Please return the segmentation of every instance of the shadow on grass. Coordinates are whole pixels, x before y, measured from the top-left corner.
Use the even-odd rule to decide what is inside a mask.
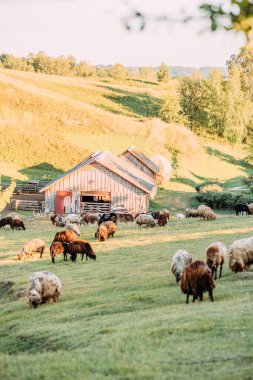
[[[188,178],[181,177],[179,178],[171,178],[171,180],[169,181],[176,183],[184,184],[189,186],[193,188],[196,188],[194,187],[198,184],[193,180]]]
[[[161,100],[148,94],[138,93],[129,92],[124,90],[116,89],[112,87],[108,86],[102,87],[116,94],[104,95],[104,97],[119,105],[123,106],[124,108],[137,116],[150,117],[156,117],[158,116],[161,103]],[[106,107],[110,112],[114,112],[114,110],[107,107]]]
[[[252,175],[253,173],[253,165],[252,165],[244,160],[240,159],[237,159],[230,155],[222,152],[216,149],[210,148],[212,147],[208,147],[207,146],[206,151],[209,155],[214,156],[218,158],[223,161],[227,162],[227,163],[241,167],[248,175]]]
[[[22,169],[18,172],[27,176],[29,180],[36,179],[36,180],[40,180],[49,181],[64,173],[64,171],[58,168],[56,168],[52,165],[46,162],[43,162],[43,163]]]

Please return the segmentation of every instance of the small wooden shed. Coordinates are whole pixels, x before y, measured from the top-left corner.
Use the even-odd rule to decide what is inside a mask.
[[[40,191],[45,193],[45,206],[50,212],[63,213],[79,213],[87,211],[107,212],[112,209],[120,209],[135,213],[148,211],[150,199],[154,198],[157,190],[157,186],[155,181],[144,173],[124,160],[111,154],[107,151],[94,153],[72,169],[52,181]]]
[[[143,172],[152,178],[158,183],[162,183],[162,177],[160,173],[160,169],[158,165],[157,165],[146,156],[144,154],[137,150],[136,146],[131,146],[118,156],[125,159],[129,161],[130,164],[136,167]]]

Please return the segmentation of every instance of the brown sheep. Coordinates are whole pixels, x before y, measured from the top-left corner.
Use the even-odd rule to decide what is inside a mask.
[[[168,220],[167,216],[163,215],[159,215],[157,224],[161,227],[161,226],[165,226],[167,224],[167,220]]]
[[[82,256],[82,260],[81,258],[82,261],[85,253],[87,262],[87,257],[89,257],[91,259],[96,260],[96,256],[91,246],[88,242],[80,240],[77,240],[72,242],[69,245],[68,250],[71,255],[71,258],[72,262],[76,262],[77,255],[78,253]]]
[[[226,256],[227,252],[227,249],[224,243],[218,242],[216,242],[207,247],[206,254],[206,263],[212,272],[212,275],[216,274],[215,275],[215,281],[217,278],[217,270],[220,265],[220,273],[219,277],[221,277],[222,273],[222,268],[225,261]]]
[[[55,224],[55,220],[57,216],[57,214],[55,214],[51,216],[50,219],[51,220],[53,225]]]
[[[14,219],[11,224],[11,227],[14,231],[14,229],[17,230],[25,230],[25,228],[24,224],[21,220],[15,219]]]
[[[113,238],[114,235],[116,231],[116,225],[111,221],[106,221],[108,222],[103,222],[98,228],[95,234],[95,238],[96,238],[100,241],[104,241],[111,236]]]
[[[81,215],[81,216],[86,224],[90,224],[89,223],[93,224],[98,222],[100,218],[100,214],[96,213],[85,213]]]
[[[76,235],[73,231],[69,230],[64,230],[66,231],[61,231],[56,233],[54,238],[53,242],[65,242],[69,243],[76,240],[77,236]]]
[[[45,249],[45,243],[43,240],[39,239],[34,239],[24,244],[20,252],[17,256],[18,258],[18,260],[22,260],[25,256],[27,258],[32,255],[33,252],[40,253],[40,258],[42,258],[43,253]]]
[[[69,243],[65,242],[53,242],[50,247],[50,255],[52,259],[52,263],[55,263],[55,259],[54,259],[56,255],[63,254],[64,258],[64,261],[67,261],[67,256],[69,245]]]
[[[170,217],[169,211],[165,209],[164,209],[160,211],[160,215],[168,216],[167,217],[168,221]]]
[[[187,295],[186,302],[188,304],[190,295],[193,295],[193,303],[198,297],[200,301],[203,301],[203,292],[208,291],[210,298],[212,302],[214,301],[213,296],[213,289],[215,286],[214,280],[213,280],[211,271],[205,263],[201,261],[196,261],[187,265],[184,270],[181,282],[181,291]]]
[[[4,217],[6,218],[2,218],[0,221],[0,228],[3,227],[5,227],[7,225],[11,226],[12,220],[13,222],[13,218],[11,217]]]

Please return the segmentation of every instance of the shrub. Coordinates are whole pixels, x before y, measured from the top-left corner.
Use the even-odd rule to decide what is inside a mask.
[[[207,185],[206,185],[200,188],[199,192],[203,193],[204,192],[222,192],[223,190],[223,189],[220,185],[216,184],[209,184]]]
[[[231,192],[226,191],[222,192],[211,192],[199,193],[196,197],[198,201],[202,204],[204,204],[212,208],[221,209],[233,209],[235,205],[240,203],[242,204],[246,204],[253,203],[253,197],[251,193],[252,192],[247,191],[239,193],[237,192]]]
[[[195,190],[198,192],[200,192],[202,188],[204,188],[209,185],[218,185],[222,190],[222,188],[221,184],[217,181],[207,181],[203,182],[195,186]],[[211,189],[210,191],[212,191]]]

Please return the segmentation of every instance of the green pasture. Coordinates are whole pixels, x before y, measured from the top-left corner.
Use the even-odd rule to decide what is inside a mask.
[[[185,304],[185,298],[170,271],[170,262],[173,254],[179,247],[192,253],[194,259],[204,259],[205,248],[213,241],[222,241],[228,245],[236,239],[253,235],[253,216],[238,217],[222,213],[216,221],[186,220],[171,219],[165,228],[138,228],[132,223],[119,225],[114,239],[99,244],[94,238],[95,226],[82,227],[82,238],[90,241],[97,255],[97,261],[63,262],[63,258],[57,256],[55,265],[49,259],[49,245],[58,229],[47,220],[26,222],[27,231],[0,230],[1,253],[0,258],[1,299],[0,310],[0,379],[34,379],[196,379],[251,379],[253,375],[253,331],[252,327],[253,303],[252,285],[253,281],[253,272],[234,275],[225,264],[223,279],[217,280],[214,295],[215,302],[211,303],[205,293],[203,303]],[[59,303],[42,305],[36,309],[30,309],[27,304],[25,289],[29,274],[39,270],[50,270],[60,277],[63,287]],[[16,254],[24,242],[38,236],[46,241],[47,249],[42,260],[37,255],[23,262],[17,261]],[[5,281],[14,281],[13,288],[3,287]]]

